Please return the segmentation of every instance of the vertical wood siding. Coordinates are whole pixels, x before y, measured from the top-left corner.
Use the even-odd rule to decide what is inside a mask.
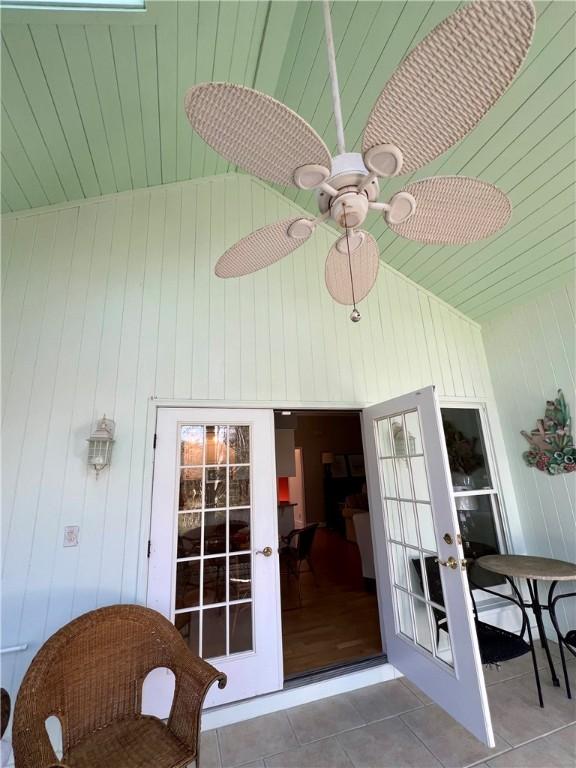
[[[543,417],[546,400],[553,399],[557,390],[562,387],[571,411],[573,422],[576,415],[576,365],[575,298],[573,281],[495,318],[483,327],[485,346],[519,509],[522,516],[526,552],[576,562],[576,474],[551,476],[525,465],[521,455],[529,446],[519,432],[536,428],[536,420]],[[576,627],[576,610],[573,602],[562,615],[567,626]]]
[[[224,249],[254,228],[299,211],[293,203],[248,177],[232,175],[137,191],[3,220],[3,402],[4,426],[3,513],[3,646],[28,642],[29,652],[4,657],[4,684],[14,691],[34,652],[49,635],[74,616],[107,603],[142,600],[146,571],[146,542],[149,520],[148,414],[150,397],[239,401],[364,403],[380,401],[434,382],[442,395],[484,397],[489,387],[479,327],[383,264],[376,288],[361,305],[363,322],[351,324],[348,309],[332,302],[323,284],[324,261],[335,232],[322,226],[302,249],[269,269],[243,279],[223,281],[213,277],[214,263]],[[117,435],[112,464],[98,479],[86,466],[87,439],[95,420],[104,413],[117,421]],[[80,525],[80,545],[74,548],[62,547],[64,525]]]

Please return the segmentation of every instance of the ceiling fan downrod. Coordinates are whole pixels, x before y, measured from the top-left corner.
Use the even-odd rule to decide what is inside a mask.
[[[330,0],[323,0],[323,8],[325,32],[328,60],[329,71],[331,83],[332,99],[337,141],[338,154],[342,154],[346,153],[343,121],[336,62],[335,49],[330,10]]]

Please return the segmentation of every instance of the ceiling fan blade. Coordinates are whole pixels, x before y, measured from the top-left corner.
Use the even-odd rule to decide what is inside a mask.
[[[322,139],[306,121],[282,103],[263,93],[243,86],[226,83],[204,83],[188,89],[185,100],[186,114],[193,127],[205,141],[223,157],[262,179],[284,185],[294,185],[294,173],[297,168],[308,165],[331,169],[331,157],[328,149]]]
[[[508,197],[496,187],[482,180],[466,177],[449,176],[443,177],[439,176],[417,181],[406,186],[402,192],[411,194],[416,201],[416,209],[413,215],[404,222],[394,224],[387,220],[390,229],[405,238],[428,244],[460,245],[486,238],[505,226],[510,217],[512,208]]]
[[[215,274],[222,278],[238,277],[252,273],[269,266],[278,261],[302,245],[310,236],[314,229],[313,222],[307,219],[295,218],[281,220],[253,232],[239,241],[225,252],[218,260],[215,267]],[[308,222],[303,226],[290,228],[297,222]]]
[[[532,0],[476,0],[445,19],[405,58],[383,89],[372,110],[363,137],[363,154],[379,145],[392,145],[402,153],[401,173],[412,173],[441,154],[471,131],[509,86],[516,75],[530,47],[535,23],[535,11]]]
[[[345,248],[340,249],[339,245],[344,241],[345,235],[332,247],[326,260],[325,269],[325,281],[329,292],[335,301],[345,305],[352,305],[365,298],[374,285],[377,277],[379,265],[379,249],[375,239],[366,231],[356,231],[354,235],[361,234],[363,238],[362,242],[353,250],[351,250],[350,259]]]

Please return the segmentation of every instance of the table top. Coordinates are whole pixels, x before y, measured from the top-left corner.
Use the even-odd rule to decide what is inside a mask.
[[[551,558],[525,555],[486,555],[478,559],[476,563],[486,570],[507,576],[552,581],[576,580],[576,564]]]

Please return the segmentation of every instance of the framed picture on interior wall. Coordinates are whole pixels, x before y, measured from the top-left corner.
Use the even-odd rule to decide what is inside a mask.
[[[333,478],[343,478],[348,477],[348,468],[346,460],[346,456],[343,454],[337,454],[334,456],[334,460],[331,466],[331,473]]]
[[[350,470],[350,475],[353,477],[364,477],[365,475],[364,457],[363,454],[350,454],[347,456]]]

